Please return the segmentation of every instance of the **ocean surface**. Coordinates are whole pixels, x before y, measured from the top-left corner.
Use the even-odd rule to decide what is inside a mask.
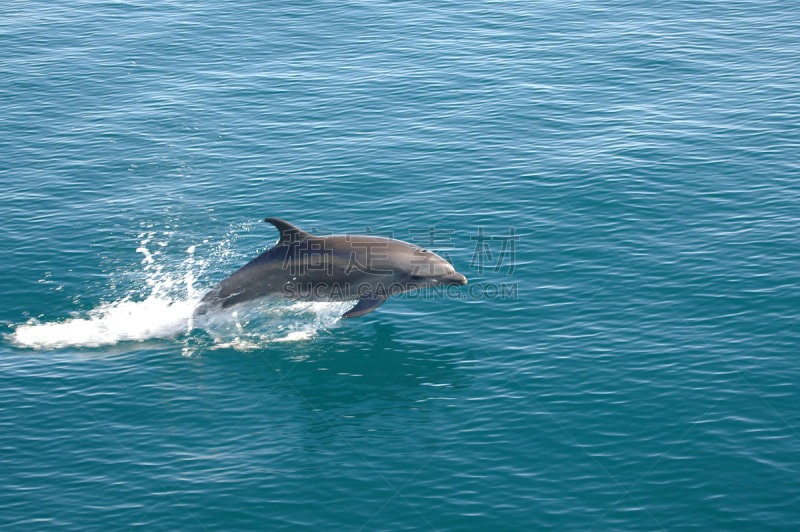
[[[800,517],[800,9],[793,1],[497,1],[474,2],[296,1],[6,1],[0,4],[0,482],[0,528],[7,530],[459,530],[797,530]],[[340,320],[352,303],[286,303],[265,299],[199,320],[191,312],[205,291],[278,240],[266,216],[280,217],[316,234],[372,232],[419,243],[448,258],[470,283],[451,292],[398,296],[365,317]]]

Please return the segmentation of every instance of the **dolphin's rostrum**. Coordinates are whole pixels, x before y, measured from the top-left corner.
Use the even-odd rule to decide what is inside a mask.
[[[359,301],[356,305],[341,317],[348,318],[365,315],[379,306],[391,295],[429,286],[464,285],[468,281],[443,258],[417,245],[389,238],[365,235],[348,235],[314,236],[283,220],[276,218],[265,218],[282,233],[277,244],[248,263],[217,285],[204,296],[196,313],[203,314],[210,310],[229,307],[264,296],[276,296],[293,300],[330,301]]]

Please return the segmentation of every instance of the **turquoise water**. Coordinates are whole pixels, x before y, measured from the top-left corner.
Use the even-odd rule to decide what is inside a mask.
[[[0,525],[11,530],[300,530],[749,530],[794,529],[800,519],[800,325],[800,123],[800,10],[791,2],[231,2],[4,2],[0,8],[0,148],[2,273],[0,280]],[[446,254],[471,283],[448,297],[395,298],[364,318],[338,320],[349,305],[259,302],[199,323],[189,317],[202,292],[278,240],[265,216],[276,216],[316,232],[384,232],[406,240],[431,227],[448,238],[429,246]],[[507,237],[512,227],[519,239],[500,265],[502,240],[488,240],[476,256],[477,235]],[[510,297],[493,297],[490,288],[516,286]]]

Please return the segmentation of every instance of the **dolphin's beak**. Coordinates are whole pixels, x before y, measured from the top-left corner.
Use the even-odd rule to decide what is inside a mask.
[[[464,275],[455,272],[442,277],[440,279],[443,284],[452,285],[466,285],[468,281]]]

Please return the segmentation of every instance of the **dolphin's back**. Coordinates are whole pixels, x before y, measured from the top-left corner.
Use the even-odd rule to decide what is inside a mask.
[[[278,246],[268,250],[252,260],[210,290],[201,301],[201,307],[212,308],[225,308],[264,296],[280,293],[290,272],[283,267],[285,263],[285,246]]]

